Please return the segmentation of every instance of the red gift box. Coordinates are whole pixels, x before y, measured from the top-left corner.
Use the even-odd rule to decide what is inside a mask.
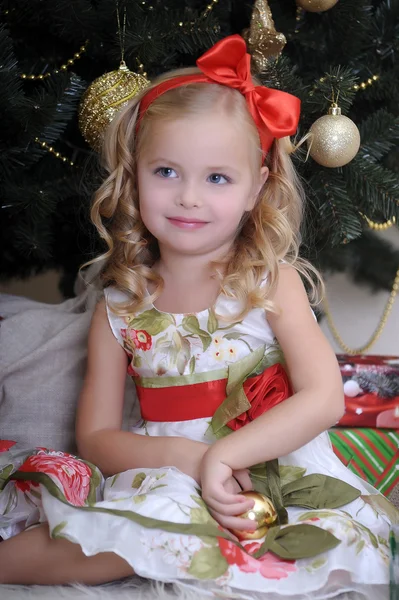
[[[337,357],[339,363],[344,386],[345,400],[345,413],[337,426],[350,427],[365,427],[399,429],[399,356],[361,355],[352,356],[339,353]]]

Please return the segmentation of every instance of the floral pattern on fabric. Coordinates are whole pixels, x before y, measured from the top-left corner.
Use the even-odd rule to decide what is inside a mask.
[[[237,565],[240,571],[248,573],[252,573],[259,572],[265,579],[280,579],[288,577],[289,573],[297,571],[296,561],[292,560],[283,560],[271,553],[267,553],[259,559],[254,558],[252,555],[260,548],[261,544],[256,542],[244,543],[245,551],[242,550],[233,543],[220,537],[218,540],[221,553],[224,557],[229,565]]]
[[[165,314],[152,307],[138,315],[124,318],[127,328],[120,328],[124,347],[131,360],[129,375],[139,375],[141,370],[146,364],[148,359],[146,355],[152,348],[152,358],[156,375],[161,377],[176,372],[180,375],[187,374],[191,375],[198,372],[198,361],[203,360],[205,354],[219,366],[224,366],[236,361],[243,347],[247,351],[252,349],[248,341],[247,336],[233,333],[224,325],[220,324],[214,310],[210,309],[201,324],[196,314],[181,315]]]
[[[64,495],[67,501],[76,506],[82,506],[86,504],[90,490],[90,484],[92,476],[92,469],[88,464],[77,458],[69,454],[61,452],[49,451],[43,448],[38,450],[37,454],[27,458],[18,470],[21,474],[32,473],[43,473],[50,476],[53,481],[57,484]],[[22,491],[30,491],[32,486],[38,487],[39,483],[34,480],[25,479],[15,481],[16,488]]]

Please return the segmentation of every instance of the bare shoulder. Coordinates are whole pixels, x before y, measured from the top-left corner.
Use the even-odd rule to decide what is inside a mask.
[[[120,356],[125,356],[125,354],[112,331],[107,312],[106,302],[103,297],[97,304],[92,317],[89,334],[89,355],[91,350],[91,346],[94,346],[94,350],[96,350],[96,344],[102,341],[104,342],[104,350],[119,352]]]
[[[102,326],[106,330],[105,324],[109,328],[108,318],[105,298],[103,297],[97,304],[94,310],[90,330],[92,330]]]
[[[113,333],[109,322],[106,307],[105,301],[103,298],[97,305],[94,311],[90,328],[88,342],[88,375],[90,375],[91,371],[95,372],[96,376],[100,376],[103,366],[106,373],[123,370],[124,377],[126,378],[127,356],[124,350],[118,342]]]
[[[276,336],[283,334],[286,329],[293,331],[297,331],[297,326],[304,330],[307,328],[314,330],[317,325],[301,277],[293,266],[286,264],[282,264],[279,270],[279,281],[275,292],[271,299],[274,302],[277,313],[268,313],[268,320]]]
[[[100,429],[121,428],[127,368],[127,355],[114,336],[109,323],[106,309],[105,300],[101,300],[97,305],[93,314],[88,340],[88,350],[86,376],[79,400],[76,425],[76,432],[78,444],[82,445],[82,441],[90,434]]]
[[[304,310],[311,313],[309,302],[302,280],[297,270],[289,264],[282,264],[279,268],[279,282],[275,293],[272,299],[275,302],[280,314],[283,314],[288,307],[292,310]]]
[[[335,354],[315,318],[310,306],[306,291],[300,276],[293,266],[283,264],[280,268],[278,286],[272,299],[279,313],[268,313],[268,321],[283,351],[292,380],[296,389],[301,389],[315,385],[324,387],[330,385],[338,388],[343,386]]]

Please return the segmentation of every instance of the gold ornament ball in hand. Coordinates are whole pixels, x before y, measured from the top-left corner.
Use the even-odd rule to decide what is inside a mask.
[[[328,10],[337,4],[338,0],[296,0],[297,6],[309,12],[323,12]]]
[[[133,98],[148,86],[149,82],[145,77],[129,70],[123,61],[118,70],[106,73],[97,79],[88,87],[83,96],[79,108],[79,126],[82,134],[87,143],[96,151],[100,151],[102,145],[104,134],[107,127],[119,110],[125,106],[129,100]]]
[[[238,516],[255,521],[258,528],[254,531],[245,531],[231,530],[234,535],[240,540],[246,540],[259,539],[265,536],[268,530],[277,520],[277,513],[273,504],[269,498],[262,494],[254,491],[245,491],[240,493],[246,497],[245,498],[254,500],[254,504],[253,508]]]
[[[308,139],[309,152],[312,158],[320,165],[331,168],[341,167],[349,163],[356,155],[360,146],[360,134],[358,128],[352,120],[341,114],[341,110],[338,106],[334,105],[330,108],[329,114],[317,119],[310,129],[310,135]]]

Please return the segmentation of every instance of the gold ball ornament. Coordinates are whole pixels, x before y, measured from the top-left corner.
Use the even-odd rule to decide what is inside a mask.
[[[106,129],[117,113],[133,98],[148,86],[149,82],[144,76],[130,71],[123,60],[118,70],[106,73],[94,81],[87,89],[82,97],[79,108],[79,126],[82,134],[87,143],[96,151],[100,151]]]
[[[320,165],[331,168],[341,167],[349,163],[356,155],[360,146],[360,134],[358,128],[352,120],[341,114],[341,109],[334,103],[330,108],[328,114],[316,120],[309,130],[310,135],[308,141],[309,152],[312,158]]]
[[[268,497],[260,493],[253,491],[245,491],[240,493],[250,499],[254,500],[254,507],[248,511],[238,516],[255,521],[257,525],[257,530],[248,532],[235,530],[231,530],[234,535],[240,540],[248,540],[259,539],[265,536],[270,527],[277,521],[277,513],[273,504]]]
[[[338,0],[296,0],[297,6],[309,12],[322,12],[326,11],[330,9],[337,4]]]

